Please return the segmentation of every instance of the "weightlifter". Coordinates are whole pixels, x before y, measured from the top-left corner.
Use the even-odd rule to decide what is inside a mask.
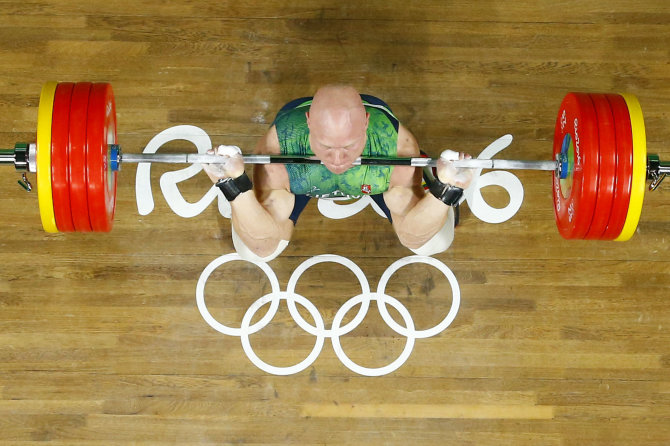
[[[232,210],[232,235],[235,248],[242,257],[267,262],[278,256],[288,245],[298,218],[311,197],[328,198],[370,195],[387,216],[402,244],[419,255],[432,255],[446,250],[451,244],[454,234],[454,206],[472,180],[472,170],[455,168],[450,161],[471,157],[467,154],[448,151],[443,152],[437,166],[437,178],[427,194],[422,188],[422,169],[406,166],[352,165],[358,157],[419,157],[420,153],[416,139],[398,120],[384,102],[372,96],[362,95],[350,86],[328,85],[319,89],[314,96],[291,101],[280,110],[266,135],[257,144],[254,153],[308,156],[315,155],[323,164],[263,164],[254,166],[253,184],[246,174],[244,162],[240,149],[234,146],[220,146],[211,152],[227,158],[225,163],[204,165],[205,171],[230,202]]]

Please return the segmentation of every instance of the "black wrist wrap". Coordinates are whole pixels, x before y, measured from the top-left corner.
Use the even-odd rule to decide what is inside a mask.
[[[457,204],[463,195],[464,192],[462,188],[448,184],[442,183],[437,177],[430,187],[430,193],[438,199],[444,203],[449,206],[453,206]]]
[[[215,184],[223,193],[226,198],[229,202],[234,200],[238,195],[244,192],[248,191],[252,189],[252,183],[245,171],[245,173],[234,179],[230,178],[221,179]]]

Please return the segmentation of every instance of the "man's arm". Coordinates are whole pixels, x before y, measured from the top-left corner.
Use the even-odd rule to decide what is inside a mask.
[[[290,241],[293,229],[293,224],[289,217],[292,211],[294,203],[294,195],[289,192],[288,172],[282,164],[254,165],[253,184],[253,189],[239,194],[234,200],[230,202],[232,211],[232,223],[234,230],[248,248],[259,257],[266,257],[275,251],[281,240]],[[218,171],[210,166],[204,168],[214,182],[226,177],[236,178],[244,173],[244,162],[241,155],[230,156],[228,162]],[[273,126],[258,142],[253,152],[259,154],[279,154],[280,150],[275,127]]]
[[[425,193],[421,185],[422,173],[421,169],[407,166],[396,166],[391,176],[389,190],[384,193],[384,199],[391,212],[394,228],[401,243],[412,250],[422,247],[445,225],[448,215],[449,207],[430,193]],[[471,174],[469,170],[464,171],[455,169],[446,162],[440,158],[437,169],[439,181],[466,189],[471,180]],[[401,124],[398,134],[398,157],[419,157],[420,153],[416,138]]]

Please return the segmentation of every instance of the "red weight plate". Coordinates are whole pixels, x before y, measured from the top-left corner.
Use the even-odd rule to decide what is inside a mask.
[[[59,83],[56,88],[52,115],[51,136],[51,173],[52,193],[54,213],[57,227],[60,232],[71,232],[75,230],[72,218],[71,210],[70,189],[68,176],[69,162],[68,155],[69,133],[70,109],[71,99],[74,83]]]
[[[612,240],[618,237],[622,231],[626,220],[630,199],[632,181],[633,163],[633,148],[631,122],[629,112],[625,101],[622,96],[614,94],[606,95],[611,107],[614,119],[617,151],[617,160],[616,181],[614,193],[613,205],[609,221],[607,227],[601,238],[607,240]]]
[[[89,99],[87,130],[87,176],[89,215],[93,231],[109,232],[112,228],[115,206],[115,198],[117,178],[116,172],[111,170],[109,161],[109,144],[116,144],[116,123],[115,104],[113,92],[111,85],[107,83],[95,83],[92,87]]]
[[[601,239],[610,219],[614,194],[616,176],[617,158],[616,142],[614,120],[612,110],[606,96],[601,94],[591,94],[590,96],[594,104],[598,121],[599,139],[599,155],[600,153],[598,191],[594,213],[590,228],[585,237],[587,239]]]
[[[559,112],[555,129],[553,150],[554,158],[562,152],[570,157],[567,179],[560,179],[555,173],[553,178],[554,206],[556,221],[560,234],[567,239],[583,239],[590,227],[593,218],[598,189],[599,151],[598,120],[593,103],[587,93],[570,93],[563,99]]]
[[[89,216],[87,190],[87,173],[86,142],[88,103],[92,84],[87,82],[76,83],[73,89],[70,111],[69,136],[69,178],[72,216],[74,225],[76,231],[85,232],[91,231]]]

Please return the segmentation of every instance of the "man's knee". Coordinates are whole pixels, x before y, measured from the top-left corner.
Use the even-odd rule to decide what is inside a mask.
[[[239,256],[245,260],[259,262],[268,262],[274,259],[282,253],[290,242],[286,240],[281,240],[273,253],[264,257],[259,256],[252,251],[243,241],[236,232],[232,224],[231,227],[233,244]]]

